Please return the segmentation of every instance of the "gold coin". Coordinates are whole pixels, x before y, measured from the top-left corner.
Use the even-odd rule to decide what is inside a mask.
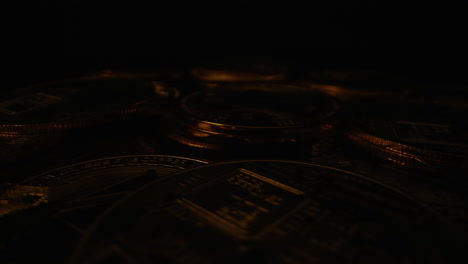
[[[223,63],[213,63],[210,65],[201,66],[193,68],[191,72],[192,77],[197,80],[212,86],[218,83],[247,82],[284,82],[288,77],[289,70],[286,64],[281,64],[269,62],[259,62],[253,63],[245,62],[241,63],[231,62],[225,62]]]
[[[118,119],[124,118],[130,114],[141,110],[147,101],[154,96],[154,91],[147,81],[133,80],[101,79],[97,80],[67,80],[35,85],[0,95],[0,135],[5,136],[46,134],[55,133],[79,127],[83,127]]]
[[[355,70],[330,70],[314,71],[310,72],[295,82],[296,83],[330,95],[344,101],[348,102],[371,101],[376,100],[385,101],[403,99],[408,97],[415,88],[415,83],[404,76],[373,70]]]
[[[458,119],[456,113],[451,110],[439,108],[432,105],[410,105],[401,104],[397,105],[388,105],[387,109],[381,112],[376,109],[374,113],[357,113],[351,124],[347,136],[351,141],[379,157],[403,166],[432,167],[451,167],[466,168],[466,160],[468,160],[468,137],[466,120]]]
[[[215,146],[219,144],[224,147],[227,145],[253,143],[266,144],[314,140],[329,133],[340,117],[341,109],[338,103],[330,97],[322,93],[312,92],[306,87],[266,83],[252,83],[250,84],[238,84],[224,85],[216,89],[206,89],[189,94],[182,99],[178,110],[167,118],[167,128],[169,136],[177,140],[181,140],[189,144],[204,146]]]
[[[429,209],[392,188],[349,172],[315,164],[283,161],[249,160],[208,165],[185,171],[163,180],[150,184],[115,204],[89,231],[75,252],[72,263],[101,263],[112,260],[127,263],[190,263],[194,260],[204,263],[239,263],[253,261],[257,263],[388,263],[458,263],[457,256],[462,256],[465,241],[452,230],[443,219]]]

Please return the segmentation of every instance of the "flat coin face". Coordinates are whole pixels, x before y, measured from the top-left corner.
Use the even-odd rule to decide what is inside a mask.
[[[112,118],[119,117],[124,113],[135,111],[138,106],[154,94],[153,89],[147,81],[135,80],[109,80],[69,80],[43,84],[0,95],[0,133],[23,134],[39,133],[44,131],[64,129],[83,126]]]
[[[455,263],[464,244],[458,241],[440,218],[408,197],[384,185],[345,171],[307,163],[262,160],[264,161],[243,161],[213,164],[185,171],[160,181],[148,185],[117,203],[94,224],[74,254],[73,263],[244,263]]]
[[[295,127],[300,127],[323,122],[332,117],[338,112],[339,108],[337,103],[327,96],[316,92],[311,92],[302,87],[274,84],[242,84],[238,85],[227,85],[218,89],[208,89],[194,93],[186,97],[182,102],[182,108],[185,113],[194,118],[203,122],[240,127],[246,127],[265,128],[270,127],[274,128]]]

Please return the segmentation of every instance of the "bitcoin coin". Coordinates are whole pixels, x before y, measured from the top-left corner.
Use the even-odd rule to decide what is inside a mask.
[[[265,62],[251,63],[237,63],[233,62],[229,63],[223,62],[225,63],[214,63],[193,68],[190,75],[195,79],[206,83],[204,85],[216,85],[216,83],[235,82],[280,82],[285,81],[288,77],[289,70],[286,64],[278,64]]]
[[[459,177],[454,177],[449,174],[458,175],[463,175],[463,173],[450,170],[437,171],[421,170],[420,168],[403,166],[396,166],[392,163],[386,164],[382,164],[382,162],[374,162],[359,155],[355,152],[346,153],[346,155],[343,153],[324,153],[318,156],[308,158],[307,162],[333,167],[362,175],[373,180],[381,182],[398,190],[408,194],[441,214],[455,224],[460,228],[468,231],[468,196],[468,185]]]
[[[181,142],[198,147],[217,148],[253,143],[262,144],[295,142],[310,139],[314,140],[330,131],[339,119],[341,113],[341,109],[338,103],[328,96],[321,93],[313,92],[304,87],[287,85],[260,83],[238,84],[225,85],[216,89],[205,89],[188,95],[181,100],[180,109],[168,118],[167,130],[170,137]]]
[[[319,70],[310,72],[298,80],[297,84],[303,85],[315,90],[328,94],[343,101],[350,102],[369,101],[376,100],[385,101],[403,99],[408,97],[416,87],[416,83],[405,76],[375,70],[355,69],[353,70]]]
[[[249,160],[208,165],[179,173],[171,177],[148,185],[118,202],[95,223],[75,251],[72,263],[239,263],[244,262],[267,263],[457,263],[466,244],[445,221],[424,206],[405,195],[382,184],[339,169],[308,163],[263,160],[259,161]]]
[[[154,180],[165,177],[182,170],[206,164],[208,162],[183,157],[159,155],[132,155],[106,158],[84,162],[67,166],[44,173],[32,179],[16,184],[11,184],[0,190],[0,226],[2,233],[0,241],[0,254],[6,263],[16,263],[28,260],[31,254],[36,254],[35,259],[44,262],[65,263],[81,234],[87,227],[91,223],[114,202],[128,193]],[[29,252],[25,256],[22,252]],[[30,210],[36,210],[33,214]]]
[[[401,104],[402,105],[387,105],[387,109],[380,111],[376,109],[372,112],[360,109],[356,115],[347,134],[348,138],[360,147],[383,159],[405,166],[428,167],[453,167],[466,168],[466,162],[468,158],[468,126],[465,120],[457,118],[457,114],[450,110],[423,104],[418,106]]]
[[[103,123],[125,117],[127,114],[138,111],[146,101],[154,96],[154,91],[147,81],[120,79],[98,79],[94,80],[66,80],[40,84],[6,93],[0,96],[0,136],[8,137],[52,133],[99,123]]]
[[[194,167],[201,164],[206,164],[206,162],[193,159],[173,156],[155,155],[131,155],[106,158],[88,161],[59,168],[15,184],[10,189],[3,200],[2,215],[6,215],[14,212],[18,210],[23,210],[28,207],[28,202],[18,204],[15,208],[9,200],[9,194],[21,195],[23,189],[29,186],[43,188],[48,194],[46,199],[41,199],[46,203],[61,203],[81,198],[106,194],[131,190],[148,181],[188,168]],[[34,200],[30,206],[37,206]]]

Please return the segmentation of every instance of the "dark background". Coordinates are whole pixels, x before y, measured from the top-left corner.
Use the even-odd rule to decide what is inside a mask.
[[[439,3],[411,6],[407,3],[386,3],[370,1],[336,1],[310,2],[299,5],[292,2],[266,3],[236,1],[211,3],[159,2],[141,4],[135,1],[124,3],[101,1],[67,0],[60,7],[47,1],[23,9],[15,21],[22,21],[21,26],[11,27],[14,51],[12,63],[7,63],[6,79],[11,81],[9,87],[23,86],[29,83],[60,78],[108,68],[153,68],[169,66],[190,66],[209,60],[271,58],[313,68],[372,68],[404,73],[420,79],[466,83],[467,58],[463,7]]]

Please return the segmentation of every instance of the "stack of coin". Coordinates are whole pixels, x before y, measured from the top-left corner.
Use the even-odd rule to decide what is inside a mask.
[[[171,107],[171,104],[178,103],[178,99],[185,97],[187,95],[205,88],[215,88],[226,84],[241,83],[284,83],[290,78],[292,66],[285,64],[279,64],[269,60],[247,61],[241,61],[224,60],[220,61],[213,61],[209,63],[198,64],[191,67],[187,76],[180,74],[178,79],[159,78],[153,79],[152,84],[156,93],[161,100],[155,103],[153,107],[148,107],[148,112],[158,115],[162,114],[166,109]],[[164,105],[163,109],[160,105]]]
[[[280,149],[280,146],[294,146],[305,143],[316,142],[333,133],[333,129],[340,119],[341,109],[339,105],[333,98],[321,93],[311,91],[304,87],[280,84],[262,83],[252,83],[248,84],[226,84],[213,89],[207,88],[190,94],[182,98],[178,109],[166,117],[167,121],[165,127],[169,137],[185,144],[197,147],[230,151],[241,149],[247,150],[262,149],[271,147]]]
[[[63,132],[77,128],[88,127],[99,124],[105,124],[111,121],[126,118],[129,114],[140,111],[145,104],[155,93],[148,81],[135,79],[72,79],[45,83],[11,91],[0,96],[0,143],[4,150],[0,156],[4,160],[11,160],[26,156],[26,152],[34,151],[59,140]]]
[[[466,174],[468,156],[467,123],[456,114],[464,113],[465,104],[436,102],[435,94],[423,95],[421,87],[406,78],[383,72],[363,70],[302,70],[309,73],[296,80],[289,64],[263,63],[223,63],[196,65],[185,76],[183,71],[143,71],[107,70],[78,78],[36,85],[0,95],[0,161],[15,159],[27,165],[20,169],[17,163],[1,164],[3,176],[0,180],[0,254],[6,263],[26,262],[34,254],[35,260],[64,263],[77,245],[73,263],[238,263],[246,261],[261,263],[453,263],[466,245],[462,232],[437,213],[442,213],[465,228],[468,215],[466,189],[460,180],[449,176]],[[18,159],[28,153],[31,159]],[[58,142],[53,148],[44,148]]]
[[[364,108],[356,111],[355,117],[352,121],[347,136],[351,141],[379,157],[403,166],[416,167],[451,167],[466,168],[466,160],[468,160],[468,128],[466,120],[458,119],[457,111],[426,104],[415,105],[411,104],[387,104],[384,109],[375,109],[372,114]]]

